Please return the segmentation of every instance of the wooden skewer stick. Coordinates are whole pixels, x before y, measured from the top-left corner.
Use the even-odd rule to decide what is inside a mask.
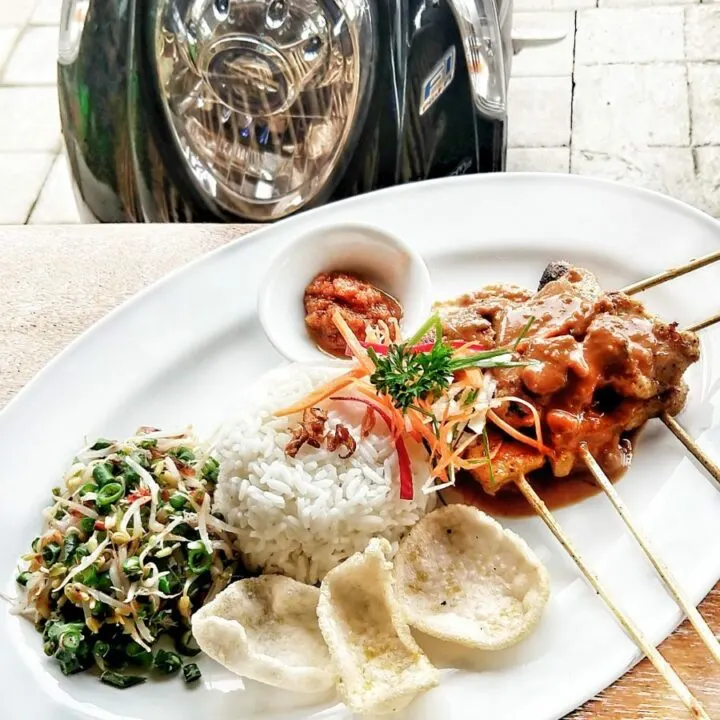
[[[559,542],[568,553],[592,587],[605,603],[625,632],[648,658],[661,675],[687,708],[693,718],[706,720],[710,719],[702,704],[692,693],[672,667],[662,655],[645,637],[642,633],[611,599],[599,581],[573,546],[563,530],[542,500],[523,476],[516,478],[516,485]]]
[[[588,468],[600,487],[605,493],[659,575],[668,591],[690,621],[705,645],[715,660],[720,664],[720,643],[707,623],[694,605],[683,595],[682,591],[668,569],[652,550],[649,543],[630,516],[629,511],[613,485],[588,449],[586,444],[582,443],[580,447],[581,454]]]
[[[700,448],[696,441],[692,439],[685,429],[679,424],[675,418],[666,413],[661,416],[662,421],[675,436],[685,447],[701,464],[714,479],[720,484],[720,466],[708,457],[706,453]]]
[[[697,332],[713,325],[720,322],[720,314],[716,314],[706,319],[688,327],[684,330],[691,332]]]
[[[622,292],[627,295],[632,295],[676,278],[720,260],[720,250],[705,256],[694,260],[676,268],[670,269],[646,279],[630,285],[623,289]]]
[[[682,442],[685,447],[707,471],[715,480],[720,485],[720,466],[709,458],[707,455],[682,427],[673,416],[666,412],[662,414],[661,419],[668,429]],[[695,332],[711,326],[720,321],[720,313],[687,328],[686,331]]]

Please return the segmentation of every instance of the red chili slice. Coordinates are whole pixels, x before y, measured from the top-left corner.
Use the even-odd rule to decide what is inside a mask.
[[[395,448],[398,458],[400,478],[400,498],[403,500],[412,500],[414,495],[414,488],[412,471],[412,467],[406,445],[402,437],[398,436],[395,440]],[[392,433],[392,422],[390,417],[382,407],[368,399],[348,396],[333,396],[329,399],[336,401],[356,402],[372,408],[383,420],[389,429]]]
[[[479,352],[487,350],[487,347],[479,344],[474,344],[468,345],[467,341],[459,340],[453,340],[448,343],[453,348],[457,349],[467,345],[468,349]],[[362,342],[361,345],[366,349],[371,349],[381,356],[387,355],[389,346],[375,343]],[[410,348],[411,352],[420,353],[430,352],[434,346],[435,342],[428,342],[415,345]]]
[[[400,498],[406,500],[413,500],[414,488],[411,463],[407,449],[405,444],[401,438],[397,438],[395,445],[399,463],[400,475]]]

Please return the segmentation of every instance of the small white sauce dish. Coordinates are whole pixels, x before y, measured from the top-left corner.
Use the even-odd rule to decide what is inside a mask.
[[[432,285],[429,271],[422,257],[403,241],[383,231],[364,225],[334,225],[319,228],[301,237],[287,247],[274,259],[262,284],[258,300],[258,309],[260,321],[270,341],[279,353],[290,361],[305,362],[326,360],[330,357],[319,349],[306,329],[305,320],[304,295],[307,285],[321,272],[339,271],[354,274],[368,281],[398,301],[403,310],[401,329],[406,337],[418,329],[430,314],[432,303]]]

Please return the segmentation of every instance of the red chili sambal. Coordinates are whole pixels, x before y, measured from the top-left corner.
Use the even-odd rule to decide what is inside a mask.
[[[346,357],[346,344],[331,318],[335,310],[339,310],[351,329],[361,342],[365,340],[367,328],[384,324],[389,327],[398,324],[403,314],[402,307],[395,299],[369,282],[349,273],[335,271],[319,273],[308,285],[304,293],[305,320],[308,331],[320,349],[335,356]]]

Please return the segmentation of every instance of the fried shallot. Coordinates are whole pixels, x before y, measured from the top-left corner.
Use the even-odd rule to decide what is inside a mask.
[[[353,455],[356,449],[356,442],[350,433],[347,427],[341,424],[337,424],[334,429],[327,429],[328,415],[319,407],[310,407],[303,411],[302,420],[291,432],[292,438],[285,447],[285,453],[289,458],[294,458],[305,444],[317,449],[321,448],[324,443],[329,452],[334,452],[343,446],[347,453],[339,455],[341,459],[346,459]]]

